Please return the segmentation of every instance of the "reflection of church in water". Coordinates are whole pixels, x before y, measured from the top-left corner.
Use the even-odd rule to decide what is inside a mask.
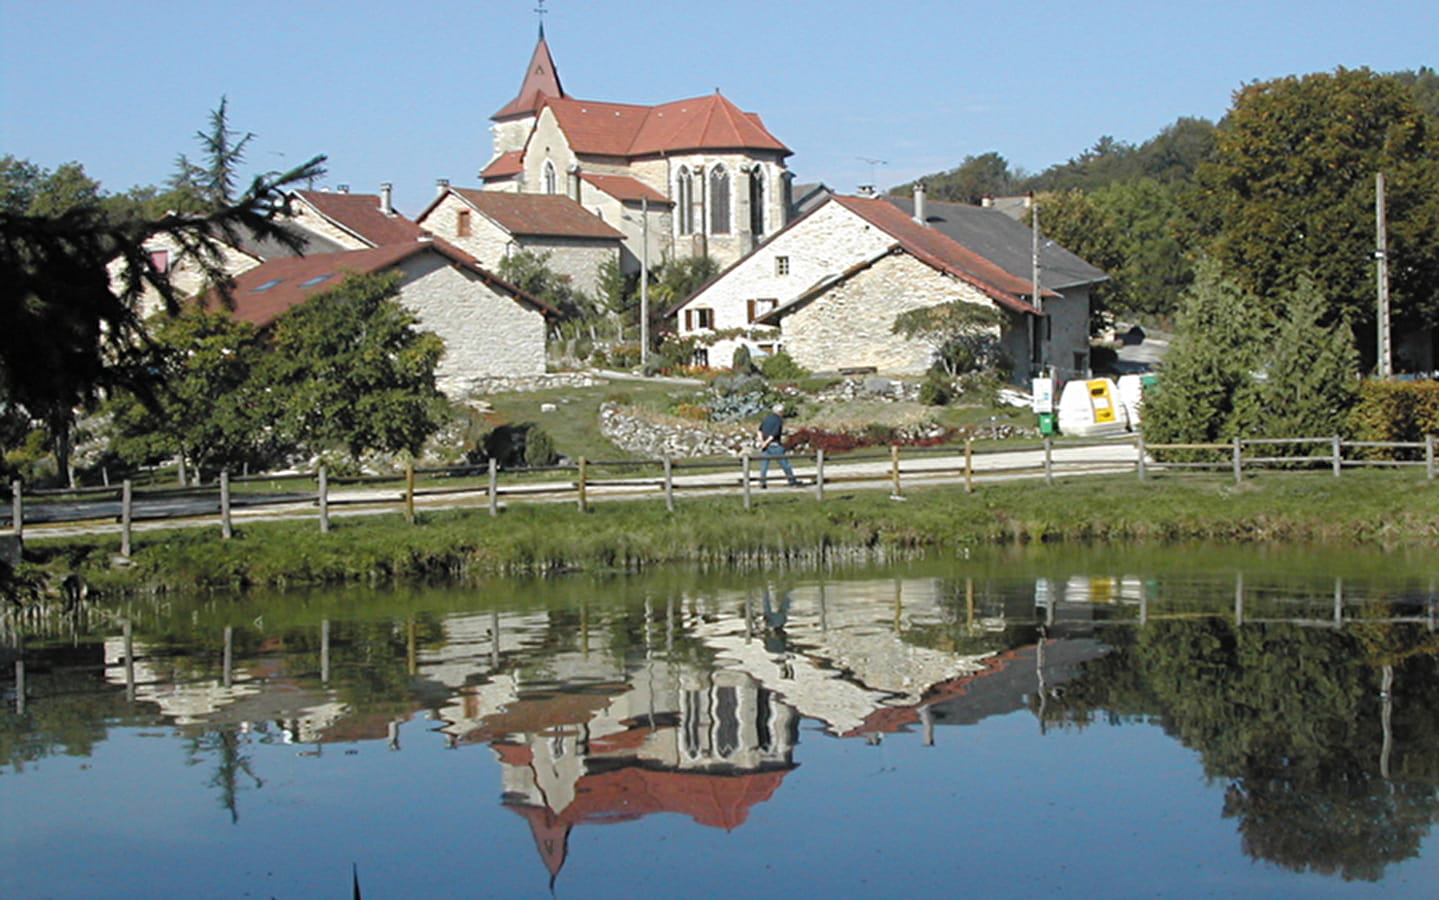
[[[975,598],[975,591],[937,578],[758,586],[749,590],[678,596],[646,604],[642,618],[615,608],[460,614],[441,619],[435,640],[407,640],[408,698],[375,711],[350,709],[331,684],[289,672],[284,657],[263,655],[228,667],[222,677],[180,683],[145,660],[127,664],[123,641],[107,641],[107,675],[188,728],[229,724],[282,730],[283,741],[316,747],[383,739],[399,751],[401,724],[424,717],[451,747],[488,747],[500,765],[501,803],[524,818],[552,879],[565,863],[570,833],[576,826],[621,823],[658,813],[681,813],[701,825],[731,830],[745,823],[754,808],[775,796],[794,761],[801,728],[878,744],[889,734],[916,730],[931,745],[937,725],[968,723],[1029,708],[1030,699],[1103,651],[1093,640],[1035,641],[1036,590]]]

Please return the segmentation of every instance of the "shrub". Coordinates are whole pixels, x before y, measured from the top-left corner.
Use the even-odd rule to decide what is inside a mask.
[[[525,435],[524,458],[526,465],[533,467],[553,465],[559,458],[554,446],[552,439],[544,429],[537,425],[529,425]]]
[[[710,410],[703,405],[687,402],[675,404],[670,410],[671,414],[677,417],[697,421],[708,421],[710,417]]]
[[[750,349],[747,345],[741,344],[734,349],[731,366],[734,371],[745,373],[752,373],[756,371],[755,365],[752,360]]]
[[[948,404],[952,398],[950,384],[943,378],[932,376],[921,384],[918,396],[919,403],[930,406],[943,406]]]
[[[1407,382],[1368,380],[1360,385],[1357,402],[1348,417],[1347,428],[1353,439],[1364,441],[1421,442],[1426,434],[1439,434],[1439,381]],[[1417,458],[1418,454],[1412,451],[1403,452],[1382,448],[1366,448],[1366,456],[1384,459]]]
[[[796,363],[787,352],[780,351],[763,358],[759,364],[759,370],[767,378],[773,381],[797,381],[811,374],[808,370]]]

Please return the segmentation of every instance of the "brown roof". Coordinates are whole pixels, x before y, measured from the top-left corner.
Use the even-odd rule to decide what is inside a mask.
[[[646,200],[652,205],[671,206],[672,202],[660,192],[637,179],[629,176],[581,173],[580,177],[600,190],[622,202],[638,203],[642,200]]]
[[[550,98],[545,103],[554,113],[572,149],[578,154],[629,157],[704,150],[766,150],[788,155],[792,152],[767,130],[758,116],[741,110],[717,92],[711,95],[652,106],[586,101],[569,98]]]
[[[515,98],[492,116],[492,121],[532,114],[536,112],[546,97],[566,97],[545,38],[541,32],[518,93]]]
[[[547,315],[558,314],[553,308],[479,266],[473,257],[442,242],[417,241],[406,244],[395,244],[367,249],[271,260],[235,277],[232,290],[233,303],[232,316],[264,328],[291,308],[315,294],[334,288],[349,274],[373,274],[387,270],[417,254],[434,252],[477,274],[493,288]]]
[[[518,174],[523,171],[523,151],[516,150],[502,153],[487,165],[485,169],[481,171],[480,176],[483,180],[488,180],[504,178]]]
[[[452,192],[512,235],[582,238],[602,240],[620,240],[624,235],[567,196],[560,194],[533,194],[458,188],[451,188]]]
[[[417,224],[398,213],[387,214],[382,211],[380,195],[369,194],[335,193],[305,190],[294,192],[328,220],[375,247],[391,244],[413,243],[427,234]]]

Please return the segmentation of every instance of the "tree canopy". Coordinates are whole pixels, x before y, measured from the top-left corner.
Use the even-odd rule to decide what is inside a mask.
[[[1283,78],[1244,86],[1236,95],[1232,110],[1221,127],[1215,152],[1199,170],[1200,212],[1214,257],[1244,287],[1263,296],[1294,288],[1302,278],[1310,278],[1330,299],[1330,320],[1344,321],[1360,335],[1369,336],[1375,332],[1375,185],[1378,172],[1386,175],[1392,309],[1396,321],[1415,326],[1439,322],[1439,131],[1414,100],[1413,92],[1395,77],[1341,68],[1332,73]],[[1375,357],[1373,340],[1362,336],[1360,346],[1369,362]]]
[[[416,331],[418,320],[398,303],[399,273],[349,276],[335,288],[313,296],[281,317],[273,326],[272,349],[261,366],[261,377],[270,397],[270,410],[281,431],[296,443],[318,450],[339,446],[355,461],[366,451],[415,453],[440,424],[443,401],[435,383],[435,368],[444,351],[443,341],[433,333]]]

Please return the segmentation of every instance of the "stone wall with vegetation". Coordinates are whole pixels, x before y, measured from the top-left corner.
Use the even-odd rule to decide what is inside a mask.
[[[736,456],[752,445],[752,429],[741,425],[718,425],[685,420],[648,412],[637,408],[607,402],[601,405],[599,417],[601,433],[609,440],[625,451],[646,458],[686,458],[710,456]]]

